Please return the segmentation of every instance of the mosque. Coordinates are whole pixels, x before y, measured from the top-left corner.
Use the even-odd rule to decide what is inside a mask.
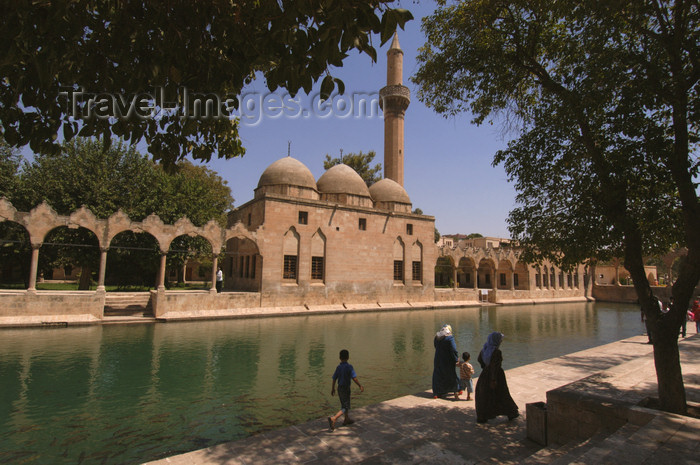
[[[349,166],[339,163],[328,170],[316,181],[308,168],[298,160],[288,157],[278,160],[265,169],[260,178],[253,199],[230,213],[228,227],[233,228],[239,223],[255,237],[235,237],[226,243],[227,257],[224,261],[224,289],[232,291],[253,291],[262,293],[264,300],[273,305],[332,304],[347,302],[391,302],[413,300],[433,300],[434,272],[437,250],[434,240],[434,217],[413,213],[410,197],[403,186],[404,140],[404,114],[410,102],[410,91],[402,82],[403,54],[396,34],[388,52],[387,84],[380,92],[385,127],[384,178],[368,188],[362,178]]]

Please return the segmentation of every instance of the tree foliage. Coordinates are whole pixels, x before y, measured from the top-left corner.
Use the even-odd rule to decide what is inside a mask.
[[[623,257],[652,330],[661,404],[668,411],[683,412],[686,408],[676,337],[692,292],[700,277],[700,206],[697,195],[698,162],[696,155],[700,125],[700,13],[697,1],[633,0],[594,2],[523,0],[480,0],[447,4],[444,0],[434,14],[422,23],[428,39],[420,54],[420,69],[414,80],[420,86],[419,99],[446,116],[469,110],[478,124],[500,117],[506,128],[518,134],[506,149],[496,154],[494,164],[503,163],[517,190],[517,206],[509,216],[509,228],[533,262],[547,258],[566,266],[593,258]],[[677,304],[667,316],[661,317],[643,267],[645,256],[680,246],[689,250],[672,291]]]
[[[373,149],[364,154],[361,150],[359,153],[353,153],[343,154],[339,157],[333,158],[327,153],[323,164],[325,171],[333,166],[342,163],[354,169],[365,182],[368,187],[382,179],[382,165],[378,163],[372,167],[371,164],[377,154]]]
[[[19,210],[28,211],[43,201],[48,202],[57,213],[67,215],[83,206],[87,207],[99,218],[106,218],[115,213],[120,209],[135,221],[140,221],[154,212],[166,223],[173,223],[184,215],[198,227],[213,219],[225,222],[224,214],[233,206],[230,189],[219,175],[204,166],[196,166],[189,162],[180,162],[175,173],[167,172],[134,149],[123,144],[117,144],[106,150],[99,141],[78,138],[64,145],[64,150],[56,155],[37,155],[33,163],[25,163],[21,173],[17,194],[10,199]]]
[[[1,0],[0,33],[0,131],[11,146],[29,146],[35,153],[58,154],[61,149],[56,140],[59,133],[67,142],[76,136],[100,137],[107,146],[115,135],[133,144],[145,139],[152,157],[170,166],[187,156],[200,160],[208,160],[215,154],[226,159],[244,154],[235,118],[183,118],[173,111],[156,118],[144,116],[140,110],[129,111],[133,96],[164,90],[166,101],[184,105],[181,89],[222,97],[235,96],[260,73],[271,91],[284,87],[293,95],[302,89],[309,94],[315,81],[322,79],[321,93],[327,97],[336,86],[343,93],[343,83],[330,75],[329,67],[341,65],[352,50],[366,54],[376,62],[376,51],[371,40],[372,33],[380,33],[382,45],[396,29],[412,18],[408,11],[390,8],[387,0],[240,1],[216,0],[197,2],[178,0],[163,2],[92,0],[57,1]],[[60,92],[81,90],[98,96],[123,95],[124,117],[103,117],[106,108],[61,96]],[[88,107],[99,112],[90,118],[72,118],[74,101],[81,115],[86,115]]]
[[[0,197],[9,197],[13,195],[16,189],[17,176],[22,158],[18,151],[10,147],[0,136]]]
[[[176,172],[168,172],[133,149],[118,143],[105,150],[99,141],[78,138],[64,145],[64,150],[56,155],[37,155],[33,162],[26,162],[14,180],[16,187],[8,198],[18,210],[29,211],[44,200],[59,214],[68,215],[83,206],[87,207],[99,218],[106,218],[121,209],[134,221],[141,221],[154,212],[166,223],[172,223],[185,216],[195,225],[202,226],[213,219],[225,226],[226,214],[233,204],[230,189],[219,175],[204,166],[196,166],[189,162],[175,164]],[[89,286],[89,278],[99,263],[98,241],[93,233],[85,229],[58,228],[49,233],[40,254],[40,267],[47,274],[54,268],[70,265],[82,268],[81,289]],[[151,285],[158,267],[159,250],[153,238],[140,235],[125,237],[118,235],[110,246],[110,265],[107,277],[118,284],[126,283],[129,276],[133,279],[141,272]],[[173,252],[168,256],[168,266],[180,267],[188,258],[204,254],[211,255],[211,246],[200,238],[177,238],[172,245]],[[25,253],[23,249],[15,254]]]

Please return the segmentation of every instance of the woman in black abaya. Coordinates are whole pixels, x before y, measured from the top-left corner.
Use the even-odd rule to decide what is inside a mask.
[[[435,398],[442,397],[448,393],[454,393],[456,399],[460,393],[459,380],[456,373],[456,367],[459,357],[450,325],[446,324],[441,329],[436,335],[434,339],[435,352],[434,361],[434,368],[432,382],[433,393]]]
[[[483,423],[500,415],[507,415],[510,421],[519,415],[518,409],[509,392],[504,371],[502,367],[503,356],[499,348],[503,338],[503,334],[499,332],[491,332],[478,357],[478,361],[481,365],[482,371],[478,378],[475,393],[475,404],[478,423]]]

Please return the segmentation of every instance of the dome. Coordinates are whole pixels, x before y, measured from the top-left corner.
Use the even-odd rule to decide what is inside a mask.
[[[328,169],[319,179],[317,183],[319,193],[327,194],[348,194],[365,197],[370,197],[370,192],[364,181],[356,171],[350,167],[344,164],[337,164]]]
[[[392,202],[397,203],[410,204],[411,201],[407,193],[403,187],[393,180],[388,178],[385,178],[373,184],[369,189],[371,196],[375,202]]]
[[[305,188],[316,189],[316,185],[315,178],[307,167],[300,161],[290,157],[286,157],[276,161],[267,167],[259,179],[258,188],[265,186],[284,185],[298,186]]]

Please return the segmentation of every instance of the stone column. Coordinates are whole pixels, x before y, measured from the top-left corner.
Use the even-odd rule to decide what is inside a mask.
[[[30,269],[29,282],[28,291],[36,291],[36,281],[38,268],[38,264],[39,250],[42,244],[37,244],[31,243],[32,251]]]
[[[457,267],[453,267],[452,271],[453,279],[453,289],[455,289],[458,287],[457,278],[457,272],[458,268]]]
[[[473,271],[472,275],[473,277],[473,288],[474,290],[478,289],[478,268],[475,267],[471,270]]]
[[[164,283],[165,281],[166,265],[167,253],[161,252],[160,266],[159,271],[158,279],[158,283],[157,287],[159,291],[164,291],[165,289]]]
[[[210,289],[210,293],[217,293],[216,286],[216,277],[218,265],[218,257],[217,255],[213,255],[212,260],[212,272],[211,270],[212,281]]]
[[[512,270],[511,269],[510,289],[512,292],[515,288],[514,287],[514,280],[515,272]]]
[[[98,276],[98,280],[97,291],[104,291],[105,287],[104,282],[105,284],[106,262],[108,249],[109,248],[105,247],[100,249],[100,260]]]

